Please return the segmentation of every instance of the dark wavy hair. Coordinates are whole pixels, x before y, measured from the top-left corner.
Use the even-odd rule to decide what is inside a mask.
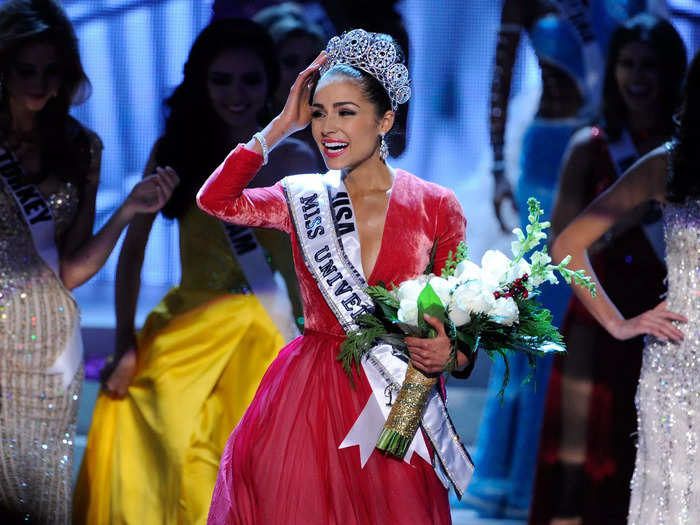
[[[156,162],[160,165],[171,165],[178,173],[181,181],[161,213],[169,218],[181,217],[194,200],[197,191],[206,178],[225,157],[231,148],[226,124],[218,116],[211,104],[207,89],[207,70],[218,54],[231,49],[247,49],[257,54],[264,65],[267,78],[267,99],[271,98],[279,82],[279,67],[274,45],[264,28],[252,21],[240,17],[213,21],[199,34],[191,49],[184,67],[184,79],[165,102],[167,116],[164,135],[159,142],[156,153]],[[272,116],[265,112],[258,117],[261,124]]]
[[[82,67],[77,40],[72,24],[59,4],[53,0],[7,0],[0,8],[0,78],[4,84],[16,55],[24,46],[39,42],[49,43],[55,47],[61,67],[61,84],[56,97],[51,98],[38,115],[38,131],[41,142],[41,165],[47,168],[42,170],[45,177],[53,173],[62,179],[80,184],[84,179],[90,164],[89,139],[85,130],[79,123],[69,116],[70,105],[84,102],[90,95],[90,83]],[[11,124],[7,93],[5,89],[0,100],[0,130],[6,137],[10,130]]]
[[[392,110],[391,100],[384,86],[371,74],[361,69],[345,64],[337,64],[324,73],[323,78],[341,75],[352,79],[358,83],[367,99],[374,105],[376,117],[381,118],[387,111]],[[402,132],[397,130],[398,115],[401,113],[401,106],[396,110],[396,115],[394,127],[385,137],[389,149],[389,153],[393,156],[400,154],[403,150],[397,152],[396,142],[397,134]],[[397,51],[398,62],[405,63],[405,56],[400,46],[390,35],[384,34],[377,34],[376,36],[381,39],[393,43]],[[403,145],[405,142],[398,141]]]
[[[629,43],[638,42],[647,44],[658,56],[661,73],[659,110],[669,135],[673,132],[673,116],[681,103],[683,79],[686,71],[687,55],[685,46],[679,34],[668,21],[650,14],[639,14],[617,28],[611,37],[605,72],[603,95],[603,116],[606,132],[612,141],[618,140],[627,121],[626,108],[615,77],[615,68],[622,49]]]
[[[689,197],[695,198],[700,197],[700,177],[697,172],[700,162],[700,52],[695,55],[691,62],[685,82],[683,103],[678,118],[678,123],[675,134],[676,141],[672,157],[672,173],[667,190],[667,199],[672,202],[682,203]]]

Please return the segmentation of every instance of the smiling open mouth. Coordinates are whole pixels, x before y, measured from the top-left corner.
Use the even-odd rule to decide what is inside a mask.
[[[342,154],[346,150],[348,146],[348,142],[334,141],[323,141],[322,143],[326,154],[330,157],[336,157]]]

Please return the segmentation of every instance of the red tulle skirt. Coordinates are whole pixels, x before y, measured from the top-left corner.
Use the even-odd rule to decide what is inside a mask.
[[[321,524],[366,525],[373,524],[451,524],[447,491],[430,465],[414,453],[410,463],[383,455],[376,448],[363,469],[360,463],[359,446],[338,449],[372,392],[364,374],[355,375],[355,390],[336,358],[342,339],[337,336],[308,331],[284,348],[265,374],[253,401],[242,419],[229,438],[221,463],[208,519],[208,524]]]

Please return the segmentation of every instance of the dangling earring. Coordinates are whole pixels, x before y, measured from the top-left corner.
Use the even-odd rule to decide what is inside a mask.
[[[382,134],[381,137],[379,156],[382,161],[386,161],[387,158],[389,153],[387,144],[385,140],[384,134]]]

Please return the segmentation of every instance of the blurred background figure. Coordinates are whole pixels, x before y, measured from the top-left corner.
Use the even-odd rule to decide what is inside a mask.
[[[99,182],[102,144],[98,136],[67,114],[71,105],[87,98],[90,86],[82,65],[73,26],[60,6],[52,0],[9,0],[0,7],[0,246],[0,522],[6,523],[36,523],[67,524],[71,522],[73,443],[83,376],[83,352],[78,304],[70,291],[90,279],[104,264],[125,226],[137,213],[158,211],[167,199],[178,180],[172,170],[162,170],[135,186],[97,235],[92,236],[97,188]]]
[[[636,415],[634,404],[644,343],[641,336],[624,341],[615,340],[586,310],[574,295],[567,310],[563,331],[568,352],[566,358],[556,359],[547,396],[532,513],[530,524],[626,524],[635,453]],[[680,105],[682,84],[686,67],[686,51],[680,36],[668,21],[643,13],[631,19],[613,33],[606,65],[601,120],[596,126],[582,128],[573,136],[566,153],[552,218],[552,235],[559,233],[599,195],[609,188],[624,171],[640,157],[670,139],[674,128],[673,117]],[[665,289],[664,241],[659,207],[644,205],[624,224],[619,225],[588,251],[600,283],[626,318],[631,318],[657,305]]]
[[[700,412],[698,345],[697,335],[700,322],[700,299],[698,295],[700,270],[700,182],[698,175],[700,131],[700,54],[696,54],[689,67],[685,81],[682,105],[673,139],[654,149],[631,166],[609,190],[598,197],[557,237],[552,250],[554,260],[560,260],[568,253],[574,266],[583,268],[600,283],[597,297],[585,296],[577,286],[576,295],[589,313],[617,340],[626,341],[641,335],[646,336],[636,400],[638,420],[637,449],[627,521],[628,525],[657,525],[663,523],[692,523],[700,513],[700,491],[695,481],[700,473],[700,463],[697,457],[697,434]],[[652,308],[632,317],[623,315],[620,303],[614,303],[592,265],[587,253],[599,239],[625,221],[639,222],[631,218],[641,207],[650,202],[663,203],[663,220],[666,254],[668,294]],[[627,282],[635,279],[632,275],[618,274],[617,279]],[[581,523],[582,519],[556,520],[560,523]],[[596,523],[617,523],[612,520],[600,521]],[[623,47],[620,57],[627,53]]]
[[[538,198],[545,213],[542,220],[550,218],[563,153],[573,132],[590,121],[598,111],[604,68],[603,57],[611,32],[620,21],[647,8],[646,1],[612,1],[504,0],[502,9],[491,91],[491,143],[493,148],[494,210],[503,231],[508,229],[500,211],[503,204],[517,208],[522,228],[528,223],[527,198]],[[529,373],[526,358],[516,355],[510,362],[511,379],[502,407],[497,395],[505,367],[497,361],[492,368],[487,403],[480,428],[475,459],[478,468],[464,502],[484,516],[527,519],[530,504],[537,445],[541,426],[543,406],[552,360],[540,360],[535,378],[537,388],[523,382]],[[520,174],[515,195],[511,189],[503,153],[509,95],[516,54],[523,32],[527,34],[538,60],[542,77],[542,91],[536,116],[525,132],[520,157]],[[542,288],[542,303],[552,311],[555,326],[561,326],[570,290],[562,286]]]
[[[201,184],[236,143],[248,139],[271,114],[270,109],[279,80],[278,51],[263,28],[248,19],[220,19],[206,26],[193,45],[184,69],[184,79],[165,103],[169,110],[163,135],[154,145],[145,171],[162,162],[176,169],[183,181],[162,212],[178,222],[182,276],[179,286],[174,287],[148,317],[142,330],[135,336],[134,321],[144,254],[155,213],[141,217],[130,226],[121,251],[116,284],[116,351],[113,362],[103,371],[104,389],[97,401],[75,498],[76,522],[90,524],[205,523],[219,462],[227,437],[247,408],[265,370],[284,343],[298,334],[291,309],[274,309],[271,287],[289,293],[297,318],[302,316],[290,245],[283,233],[229,227],[198,210],[194,198]],[[285,174],[315,171],[315,158],[305,143],[291,138],[274,151],[256,183],[271,186]],[[277,269],[285,279],[272,274]]]
[[[331,37],[326,35],[321,27],[307,18],[305,13],[299,5],[293,2],[286,2],[263,9],[254,16],[253,20],[265,27],[276,46],[280,68],[280,82],[274,94],[271,114],[276,115],[280,113],[289,95],[289,91],[299,72],[314,60],[323,49],[326,41]],[[315,171],[325,172],[326,168],[321,154],[312,137],[309,127],[295,134],[294,137],[307,143],[318,159],[318,166]]]

